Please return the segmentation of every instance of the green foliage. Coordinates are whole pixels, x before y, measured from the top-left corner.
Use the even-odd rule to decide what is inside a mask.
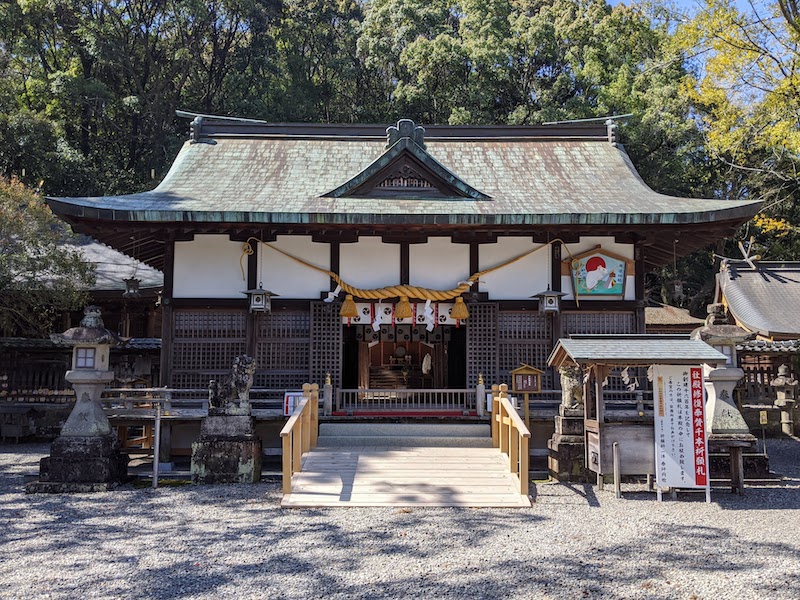
[[[798,40],[796,0],[756,5],[753,14],[742,14],[730,0],[709,0],[694,18],[671,19],[669,6],[649,3],[610,6],[605,0],[216,0],[19,0],[0,5],[0,174],[19,177],[50,195],[89,195],[129,193],[152,187],[151,170],[162,177],[187,135],[189,123],[174,116],[177,107],[197,112],[296,122],[392,122],[404,116],[425,124],[529,124],[633,113],[620,123],[619,137],[645,181],[659,191],[680,196],[762,198],[773,205],[768,215],[791,224],[800,222],[798,200]],[[685,297],[669,294],[672,266],[653,279],[653,295],[678,303],[695,303],[707,292],[698,279],[712,274],[709,253],[683,261]],[[753,223],[742,235],[754,235],[758,248],[771,258],[790,258],[800,250],[795,234],[780,236]]]
[[[68,244],[73,237],[63,223],[56,219],[41,197],[16,180],[0,180],[0,291],[0,331],[7,335],[44,335],[50,331],[54,317],[62,311],[79,309],[88,299],[87,289],[94,281],[93,267],[85,262],[77,251]]]
[[[745,12],[728,0],[707,0],[694,18],[677,28],[675,41],[685,52],[703,57],[697,76],[689,82],[686,91],[701,118],[706,147],[713,158],[727,167],[728,197],[763,199],[765,216],[800,224],[800,128],[797,123],[800,112],[800,32],[797,27],[797,4],[792,0],[754,1]],[[758,252],[770,260],[796,259],[800,253],[800,245],[795,241],[796,235],[777,235],[773,228],[762,229],[756,221],[743,232],[744,237],[755,235]]]

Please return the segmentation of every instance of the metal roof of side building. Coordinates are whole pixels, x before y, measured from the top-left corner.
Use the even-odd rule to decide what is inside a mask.
[[[755,262],[753,267],[745,261],[724,260],[717,276],[717,301],[723,302],[739,326],[759,335],[772,340],[800,339],[800,262]]]
[[[662,364],[685,365],[711,364],[718,365],[726,363],[726,356],[701,340],[691,339],[682,335],[590,335],[559,339],[548,360],[548,365],[558,367],[571,364],[583,366],[591,364],[600,364],[618,366]]]
[[[80,236],[74,247],[78,250],[86,261],[92,263],[95,267],[95,283],[91,290],[96,291],[122,291],[126,289],[125,280],[134,277],[140,280],[140,289],[159,288],[163,287],[163,272],[126,255],[87,236]]]

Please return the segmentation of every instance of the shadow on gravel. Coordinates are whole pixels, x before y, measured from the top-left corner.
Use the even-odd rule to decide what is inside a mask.
[[[90,589],[96,597],[136,597],[144,599],[221,598],[461,598],[616,597],[654,599],[716,597],[700,587],[713,578],[722,586],[731,578],[750,587],[737,597],[800,598],[800,551],[796,543],[780,543],[738,525],[739,515],[720,518],[716,507],[685,506],[656,507],[654,494],[635,495],[635,499],[651,499],[655,512],[637,502],[617,501],[612,494],[596,494],[593,485],[566,485],[565,502],[553,503],[548,513],[534,509],[280,509],[280,485],[266,484],[143,489],[124,488],[111,493],[23,496],[15,480],[3,476],[0,494],[0,581],[10,585],[11,597],[81,597]],[[796,509],[800,484],[782,488],[748,489],[744,498],[715,491],[713,501],[725,510]],[[775,449],[778,460],[797,461],[795,445]],[[629,513],[635,529],[628,522],[599,527],[601,521]],[[541,486],[540,497],[548,495],[547,486]],[[706,525],[706,519],[716,518],[716,525]],[[626,527],[628,534],[615,534]]]

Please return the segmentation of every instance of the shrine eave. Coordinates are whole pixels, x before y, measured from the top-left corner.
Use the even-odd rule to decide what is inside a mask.
[[[47,202],[55,213],[69,221],[94,220],[112,223],[199,223],[227,225],[238,224],[266,225],[387,226],[436,226],[440,225],[513,227],[524,226],[570,226],[574,225],[615,226],[691,225],[730,221],[744,222],[755,214],[761,206],[761,202],[741,203],[730,202],[731,207],[705,211],[682,212],[612,213],[491,213],[482,212],[438,214],[434,213],[421,213],[289,212],[146,210],[119,210],[105,206],[98,207],[84,204],[78,199],[47,198]]]

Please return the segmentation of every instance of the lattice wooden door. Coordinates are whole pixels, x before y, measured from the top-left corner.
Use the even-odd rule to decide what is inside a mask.
[[[482,373],[486,386],[498,383],[498,303],[470,303],[469,308],[470,316],[467,322],[467,386],[472,389],[477,385],[478,375]]]
[[[174,336],[172,350],[172,366],[170,386],[178,388],[207,388],[210,379],[216,379],[225,374],[229,373],[235,357],[246,353],[246,311],[234,309],[229,310],[179,309],[174,312]]]
[[[294,390],[301,389],[302,384],[307,382],[310,374],[310,311],[293,310],[259,314],[255,354],[257,369],[254,379],[254,386],[260,388]]]
[[[339,387],[341,383],[342,351],[342,326],[340,314],[341,302],[328,303],[321,301],[311,302],[310,383],[318,383],[321,387],[324,383],[326,373],[330,373],[334,387]]]
[[[550,315],[540,313],[536,311],[501,311],[498,318],[498,338],[499,372],[500,382],[511,384],[510,371],[524,363],[545,371],[542,382],[542,389],[552,389],[552,370],[548,368],[546,362],[552,347],[551,337],[552,331]]]
[[[631,312],[600,312],[583,311],[579,312],[567,312],[563,314],[563,325],[565,335],[578,334],[587,334],[591,335],[602,334],[630,334],[637,333],[635,314]]]

